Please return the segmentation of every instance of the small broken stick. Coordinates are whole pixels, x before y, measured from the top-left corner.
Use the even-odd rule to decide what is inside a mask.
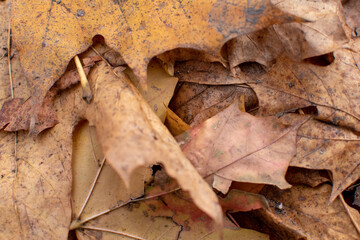
[[[88,81],[84,70],[78,55],[77,54],[74,58],[75,63],[80,77],[80,80],[82,88],[82,93],[83,91],[82,97],[88,104],[90,103],[92,98],[92,94],[90,86]]]

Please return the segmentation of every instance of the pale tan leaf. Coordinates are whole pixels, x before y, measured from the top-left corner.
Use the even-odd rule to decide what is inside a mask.
[[[101,239],[182,239],[186,240],[197,239],[220,239],[213,221],[196,207],[187,194],[173,193],[166,194],[167,190],[166,186],[152,187],[146,194],[144,199],[129,201],[125,185],[110,166],[105,164],[96,181],[94,189],[79,219],[76,218],[86,199],[99,169],[98,164],[93,159],[92,143],[95,147],[95,156],[101,157],[101,152],[96,141],[91,142],[88,125],[82,123],[74,134],[73,173],[74,177],[72,194],[73,200],[73,220],[77,235],[79,239],[91,239],[95,237]],[[224,210],[238,210],[247,211],[267,206],[266,202],[261,196],[233,190],[226,198],[220,199]],[[230,221],[226,221],[224,232],[224,239],[234,239],[258,240],[268,239],[267,235],[246,229],[237,229]],[[151,199],[154,195],[159,197]]]
[[[147,73],[147,89],[145,92],[142,88],[138,88],[140,93],[151,107],[156,114],[163,123],[166,117],[166,109],[173,95],[178,80],[176,77],[172,77],[163,69],[158,61],[155,59],[149,63]],[[132,82],[135,86],[139,86],[139,82],[133,73],[130,69],[125,69],[124,73],[128,74]]]
[[[130,179],[133,171],[139,167],[146,166],[150,166],[154,164],[162,164],[165,168],[169,176],[177,180],[180,185],[184,190],[189,191],[196,205],[205,212],[220,225],[222,224],[222,213],[216,197],[212,190],[200,176],[183,154],[177,143],[166,128],[131,83],[125,74],[118,75],[120,78],[114,75],[109,67],[102,63],[90,73],[89,80],[93,83],[95,92],[94,97],[94,105],[92,109],[88,109],[87,116],[91,125],[95,125],[100,145],[107,160],[124,181],[126,186],[130,187]]]

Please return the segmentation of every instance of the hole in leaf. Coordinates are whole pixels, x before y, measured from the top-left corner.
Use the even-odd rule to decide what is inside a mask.
[[[161,171],[162,170],[162,166],[160,165],[153,165],[152,168],[152,176],[154,176],[155,175],[157,171]]]
[[[304,58],[304,62],[312,64],[318,66],[327,66],[331,64],[335,59],[335,58],[332,51],[331,53],[326,54],[309,58],[305,59]]]

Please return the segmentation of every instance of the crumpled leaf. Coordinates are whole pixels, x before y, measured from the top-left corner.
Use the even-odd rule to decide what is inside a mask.
[[[343,17],[341,13],[339,3],[335,0],[319,2],[308,1],[275,1],[280,8],[310,20],[312,22],[294,23],[287,23],[279,25],[274,25],[256,32],[243,35],[233,39],[227,43],[227,49],[229,60],[229,64],[231,69],[240,64],[246,62],[257,62],[265,66],[271,66],[277,57],[283,54],[294,60],[300,60],[329,53],[339,48],[349,40],[344,29]]]
[[[328,203],[328,197],[331,191],[331,186],[327,184],[323,184],[318,187],[314,188],[303,186],[294,186],[287,190],[279,190],[271,186],[266,186],[261,192],[269,201],[270,209],[266,210],[257,210],[255,215],[262,224],[272,229],[270,235],[276,239],[298,239],[331,240],[336,239],[343,240],[354,239],[359,239],[360,233],[358,233],[352,221],[340,199],[336,199],[330,206]]]
[[[28,130],[32,127],[32,131],[33,135],[37,135],[44,130],[52,127],[58,123],[58,120],[56,114],[52,108],[53,103],[54,99],[59,92],[66,89],[80,81],[79,73],[75,70],[73,70],[65,73],[54,85],[47,93],[42,104],[40,111],[38,114],[37,124],[35,126],[30,126],[31,119],[32,99],[31,97],[25,100],[21,98],[10,99],[5,102],[2,107],[0,111],[0,130],[2,127],[6,131],[11,131]],[[102,60],[98,57],[89,57],[83,59],[84,64],[84,68],[85,74],[89,73],[90,69],[96,61]]]
[[[222,221],[222,213],[216,197],[214,193],[200,176],[191,164],[182,153],[177,143],[150,107],[143,99],[124,73],[118,72],[116,77],[112,72],[110,67],[105,66],[105,63],[100,63],[97,68],[94,67],[89,76],[89,81],[93,84],[94,90],[94,105],[87,109],[86,116],[91,125],[95,125],[99,143],[107,160],[124,181],[126,187],[129,188],[131,176],[134,170],[143,166],[150,166],[154,164],[162,164],[165,168],[169,176],[177,180],[182,189],[188,191],[197,206],[211,217],[217,224],[221,225]]]
[[[359,16],[360,12],[360,5],[359,1],[355,0],[349,0],[345,1],[342,1],[343,9],[344,13],[343,14],[345,18],[345,20],[347,24],[353,31],[353,36],[360,36],[360,20],[358,16]]]
[[[357,90],[359,71],[358,67],[360,60],[360,40],[358,38],[349,45],[351,48],[339,49],[334,52],[334,61],[328,65],[320,67],[316,65],[306,62],[296,62],[284,57],[278,58],[276,62],[267,72],[255,65],[248,64],[240,67],[242,72],[246,72],[246,76],[240,76],[237,78],[223,78],[223,84],[237,84],[246,83],[251,86],[256,93],[259,103],[259,108],[258,115],[262,116],[275,115],[280,116],[287,112],[293,112],[298,109],[312,106],[316,107],[317,114],[316,118],[320,120],[330,122],[336,125],[349,127],[358,131],[360,130],[359,124],[360,116],[359,102],[360,96]],[[199,72],[196,79],[203,84],[217,84],[215,79],[206,77],[212,73],[208,73]],[[180,81],[186,78],[178,76]],[[182,72],[186,72],[185,68]]]
[[[276,23],[302,20],[278,10],[269,0],[256,0],[250,4],[246,1],[204,1],[204,0],[181,2],[174,0],[165,2],[141,1],[101,1],[89,3],[65,0],[58,2],[43,0],[35,2],[25,2],[21,0],[16,0],[12,2],[11,15],[11,23],[13,27],[13,38],[21,58],[21,62],[33,93],[34,117],[38,111],[47,92],[58,78],[63,74],[70,59],[84,51],[91,45],[93,36],[98,34],[103,36],[109,46],[119,53],[140,81],[141,86],[146,87],[146,73],[147,65],[151,58],[165,51],[181,47],[192,48],[205,51],[215,55],[219,54],[221,46],[228,40],[238,35],[248,33]]]
[[[297,139],[297,154],[292,160],[290,164],[292,166],[314,169],[326,169],[331,171],[333,182],[333,190],[331,194],[330,201],[332,201],[343,191],[360,177],[360,170],[359,166],[360,162],[359,152],[360,142],[360,136],[347,129],[337,127],[333,125],[324,123],[314,120],[310,120],[299,128]],[[287,115],[281,119],[286,123],[291,123],[296,117],[296,115]]]
[[[302,63],[294,62],[286,58],[277,59],[277,62],[267,73],[249,80],[249,84],[255,91],[259,100],[259,115],[270,115],[281,114],[301,108],[311,106],[316,106],[318,114],[316,118],[320,120],[330,122],[336,125],[346,126],[359,131],[360,109],[360,95],[357,89],[358,84],[359,72],[358,64],[360,60],[360,41],[357,41],[352,44],[353,49],[341,49],[334,52],[335,60],[330,65],[321,67],[308,63]]]
[[[219,239],[219,237],[215,230],[214,226],[209,218],[200,211],[191,201],[186,194],[175,193],[165,195],[160,198],[163,203],[152,201],[145,202],[148,206],[152,207],[153,211],[149,211],[150,216],[158,215],[167,216],[172,218],[174,222],[183,226],[183,231],[180,239]],[[226,199],[219,199],[224,211],[247,211],[261,208],[262,207],[266,207],[266,203],[258,195],[241,192],[231,191]],[[236,228],[227,218],[225,218],[224,239],[267,239],[267,236],[251,230],[243,228],[241,229]]]
[[[273,184],[281,188],[291,187],[285,180],[285,174],[290,161],[295,154],[296,150],[296,134],[299,127],[305,120],[299,121],[291,126],[282,125],[279,120],[274,117],[259,118],[240,111],[238,107],[237,101],[223,111],[199,125],[180,135],[176,138],[181,146],[184,153],[203,177],[207,177],[214,174],[228,181],[232,181]],[[225,192],[228,190],[225,187],[218,190]]]
[[[166,237],[166,239],[198,239],[202,236],[207,236],[203,239],[218,239],[218,235],[215,231],[215,226],[212,220],[197,208],[185,193],[170,193],[151,199],[145,199],[120,206],[130,199],[124,184],[113,169],[105,162],[93,191],[79,219],[82,223],[76,231],[77,237],[81,239],[91,239],[92,235],[102,239],[107,239],[116,236],[121,239],[125,234],[138,237],[138,239],[157,239]],[[90,141],[92,129],[85,124],[81,124],[74,134],[73,177],[74,175],[72,195],[73,220],[77,221],[77,216],[85,201],[99,169],[98,161],[103,157],[96,138]],[[239,191],[233,191],[225,198],[220,198],[220,202],[223,207],[223,211],[247,211],[267,207],[267,201],[260,195],[246,193]],[[231,222],[226,221],[224,232],[224,239],[267,239],[266,235],[245,229],[237,229]],[[148,188],[145,198],[174,189],[172,184],[166,184]],[[142,178],[136,178],[137,182],[145,180]],[[105,211],[110,211],[106,214],[96,215]],[[157,184],[160,182],[155,180],[153,184]],[[104,230],[113,231],[111,234]],[[115,236],[114,231],[119,231]],[[132,199],[136,199],[135,195]]]

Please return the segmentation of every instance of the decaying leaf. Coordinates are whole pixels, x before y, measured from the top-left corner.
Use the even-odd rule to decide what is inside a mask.
[[[256,106],[256,97],[253,91],[246,86],[238,86],[234,85],[226,86],[218,86],[204,85],[186,82],[181,84],[171,102],[170,107],[177,115],[187,123],[195,126],[220,112],[229,106],[243,94],[246,98],[246,106],[249,111]]]
[[[333,191],[329,200],[332,201],[343,191],[360,177],[360,170],[359,166],[360,162],[359,152],[358,150],[360,146],[360,136],[347,129],[337,127],[333,125],[324,123],[314,120],[310,120],[299,129],[297,139],[297,153],[295,158],[291,161],[290,165],[293,166],[314,169],[326,169],[331,171],[333,183]],[[296,120],[296,115],[288,115],[281,118],[284,122],[289,123],[295,118]]]
[[[347,0],[342,2],[344,14],[345,19],[347,24],[353,31],[353,36],[359,36],[360,34],[359,29],[360,31],[360,21],[358,15],[359,17],[360,9],[360,5],[359,1],[355,0]]]
[[[276,25],[260,30],[256,32],[240,36],[228,42],[228,49],[229,63],[231,69],[240,64],[246,62],[256,62],[266,66],[270,66],[275,62],[277,57],[283,54],[294,60],[300,60],[329,53],[339,48],[345,43],[349,41],[344,28],[346,28],[342,20],[341,8],[337,1],[315,2],[306,1],[275,1],[279,7],[310,20],[310,22],[296,23],[289,23]]]
[[[265,187],[261,193],[265,195],[269,201],[270,209],[266,210],[257,210],[256,216],[260,218],[263,225],[273,228],[271,234],[275,239],[307,239],[324,240],[322,239],[330,240],[337,239],[341,240],[354,239],[359,239],[360,233],[358,233],[352,221],[340,199],[335,200],[330,206],[328,203],[328,197],[331,191],[331,186],[327,184],[323,184],[318,187],[312,188],[301,186],[294,186],[288,190],[279,190],[270,186]]]
[[[0,143],[0,171],[1,177],[0,192],[1,210],[0,227],[1,237],[7,239],[65,239],[68,233],[71,217],[71,205],[69,200],[71,192],[71,184],[72,180],[71,173],[72,142],[71,138],[73,127],[76,117],[70,113],[85,104],[81,99],[81,89],[76,88],[62,94],[61,98],[56,98],[53,107],[61,121],[53,128],[35,138],[23,132],[17,133],[17,143],[15,143],[15,133],[1,132]]]
[[[353,43],[353,49],[341,49],[334,52],[335,60],[330,65],[321,67],[308,63],[297,63],[285,58],[278,59],[276,64],[265,74],[254,78],[252,81],[257,83],[249,83],[256,93],[259,100],[259,114],[264,115],[273,115],[295,110],[299,108],[310,106],[316,106],[318,113],[317,119],[352,128],[356,130],[360,130],[359,126],[360,114],[360,106],[358,103],[360,98],[359,91],[357,91],[359,72],[358,64],[360,57],[358,51],[360,40]]]
[[[221,85],[240,84],[239,79],[235,76],[227,69],[222,65],[218,63],[213,63],[197,61],[188,61],[184,62],[180,62],[175,65],[175,76],[179,78],[179,82],[189,82],[201,84],[214,85]]]
[[[177,180],[181,188],[189,192],[197,206],[211,217],[217,224],[221,225],[222,221],[222,213],[216,197],[213,192],[182,153],[180,148],[177,143],[148,104],[143,99],[135,87],[133,87],[129,79],[125,73],[118,72],[116,77],[112,72],[111,68],[106,66],[105,63],[100,63],[98,67],[94,67],[89,76],[89,81],[92,82],[94,90],[94,105],[87,109],[86,117],[89,121],[91,125],[95,124],[99,143],[107,160],[124,181],[126,187],[129,188],[131,175],[135,169],[144,166],[150,166],[154,164],[162,164],[165,168],[169,176]]]
[[[103,36],[110,47],[119,53],[132,70],[140,82],[141,86],[146,87],[146,73],[147,65],[151,58],[168,50],[181,47],[192,48],[209,52],[211,54],[218,55],[221,47],[226,41],[236,36],[254,31],[276,23],[301,20],[279,10],[268,0],[256,0],[250,4],[246,1],[197,1],[179,2],[175,0],[165,2],[141,1],[118,1],[76,2],[65,0],[58,2],[44,0],[32,3],[17,0],[12,3],[11,21],[13,28],[13,38],[20,55],[23,66],[30,86],[33,92],[34,117],[36,115],[47,92],[58,78],[63,74],[70,59],[84,51],[91,45],[93,36],[98,34]]]
[[[130,200],[125,186],[114,170],[106,163],[100,167],[94,159],[94,153],[97,160],[103,158],[95,137],[94,141],[89,140],[93,129],[82,123],[74,134],[73,173],[74,177],[72,194],[73,198],[73,222],[82,222],[78,226],[76,233],[79,239],[90,239],[94,237],[101,239],[121,239],[127,236],[137,239],[201,239],[219,239],[213,221],[196,207],[187,195],[179,192],[166,194],[167,190],[173,190],[171,183],[167,186],[149,187],[145,197],[138,199]],[[266,201],[259,195],[233,191],[225,198],[219,200],[224,210],[241,211],[248,211],[268,206]],[[245,229],[237,229],[231,222],[226,221],[224,232],[224,239],[245,239],[253,240],[268,239],[266,235]],[[78,219],[77,218],[89,194],[94,179],[98,179],[88,201]],[[149,196],[159,196],[154,199]],[[137,180],[143,181],[144,179],[138,178]],[[96,178],[98,172],[100,177]]]
[[[24,101],[24,99],[10,99],[5,102],[0,112],[0,128],[4,128],[5,131],[9,131],[30,130],[31,127],[33,135],[37,135],[45,129],[50,128],[54,126],[59,122],[56,115],[52,108],[53,103],[54,99],[59,92],[66,89],[80,81],[79,73],[75,70],[73,70],[65,73],[54,85],[47,93],[45,97],[40,110],[38,114],[37,125],[31,126],[31,122],[32,96]],[[84,68],[85,74],[89,73],[90,69],[96,61],[102,60],[98,57],[91,57],[83,59],[84,64],[85,64]]]
[[[304,121],[300,121],[291,126],[287,126],[280,123],[275,117],[259,118],[240,111],[238,107],[238,102],[236,101],[225,110],[188,131],[178,136],[177,139],[182,148],[184,153],[204,178],[213,175],[224,178],[221,180],[245,182],[273,184],[283,188],[291,187],[285,180],[285,174],[290,161],[295,154],[296,150],[296,145],[295,143],[297,130]],[[230,184],[220,184],[225,188],[219,189],[225,193]]]

